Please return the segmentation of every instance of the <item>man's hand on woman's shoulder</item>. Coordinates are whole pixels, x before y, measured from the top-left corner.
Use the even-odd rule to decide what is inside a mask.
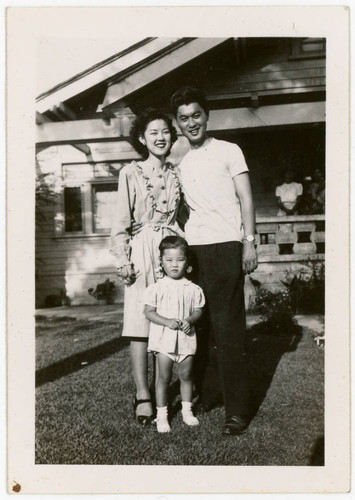
[[[130,233],[131,237],[133,237],[140,233],[142,229],[143,225],[143,223],[132,220],[131,223]]]

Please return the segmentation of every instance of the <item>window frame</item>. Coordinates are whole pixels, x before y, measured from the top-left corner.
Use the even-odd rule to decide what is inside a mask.
[[[62,192],[63,208],[63,213],[64,217],[63,222],[63,230],[65,234],[76,236],[74,235],[80,235],[84,234],[84,216],[83,218],[84,212],[83,206],[84,202],[84,195],[82,187],[82,185],[67,185],[63,186]],[[66,225],[66,220],[65,199],[65,189],[67,189],[68,188],[76,188],[80,189],[81,212],[81,225],[82,229],[79,231],[66,231],[65,227]]]
[[[101,177],[99,181],[92,181],[90,182],[91,186],[91,200],[92,222],[92,234],[99,235],[105,235],[109,234],[109,230],[107,231],[96,231],[95,224],[95,198],[94,191],[96,186],[103,185],[108,185],[112,186],[116,185],[117,189],[112,191],[117,193],[118,185],[118,180],[109,182],[107,178],[103,178]]]
[[[292,39],[291,44],[291,55],[289,56],[289,60],[299,60],[317,58],[326,58],[326,38],[322,37],[303,37],[301,38],[296,38]],[[315,41],[322,41],[322,49],[318,50],[308,51],[304,51],[303,47],[305,43],[310,43],[315,43]],[[308,42],[306,40],[311,40]]]
[[[119,173],[117,177],[111,176],[99,176],[95,177],[94,170],[96,164],[116,164],[120,165],[118,172],[133,159],[121,159],[119,160],[103,160],[92,162],[68,162],[62,163],[62,174],[61,193],[57,198],[55,206],[54,227],[54,238],[83,238],[108,237],[110,232],[95,232],[94,209],[94,189],[95,185],[110,184],[118,186]],[[64,191],[67,187],[71,188],[76,187],[80,188],[81,192],[82,226],[82,231],[75,231],[69,232],[65,231],[65,214]],[[77,180],[73,179],[66,179],[65,172],[65,168],[70,165],[84,166],[92,166],[91,175],[85,175],[81,178],[79,173]]]

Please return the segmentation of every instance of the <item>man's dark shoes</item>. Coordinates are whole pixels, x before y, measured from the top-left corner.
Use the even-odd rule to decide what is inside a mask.
[[[248,419],[244,416],[240,415],[237,415],[226,418],[225,424],[223,428],[222,433],[224,435],[237,435],[241,434],[245,432],[249,424],[249,423]]]

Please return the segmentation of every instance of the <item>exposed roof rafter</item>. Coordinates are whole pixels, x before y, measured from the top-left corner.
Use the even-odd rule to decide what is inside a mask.
[[[160,51],[149,58],[141,61],[136,65],[120,75],[120,79],[115,83],[108,86],[105,98],[103,102],[103,109],[107,109],[110,107],[116,107],[119,102],[125,99],[131,94],[160,78],[166,74],[198,57],[225,42],[228,38],[184,38],[170,47],[166,48],[164,51]],[[173,51],[175,56],[170,55]]]
[[[99,85],[106,84],[138,63],[148,59],[163,50],[170,50],[173,45],[177,43],[181,43],[181,38],[176,37],[172,38],[166,37],[157,37],[155,38],[147,38],[114,56],[105,60],[55,87],[47,92],[41,94],[36,100],[36,105],[37,111],[43,113],[59,103],[63,103],[70,99]]]

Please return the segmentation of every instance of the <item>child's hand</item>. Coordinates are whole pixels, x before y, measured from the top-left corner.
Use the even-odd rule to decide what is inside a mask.
[[[174,319],[168,319],[167,324],[166,326],[170,329],[175,330],[176,330],[180,329],[181,325],[182,322],[178,319]]]
[[[189,321],[185,319],[181,321],[180,329],[186,334],[190,333],[191,327],[191,325]]]

